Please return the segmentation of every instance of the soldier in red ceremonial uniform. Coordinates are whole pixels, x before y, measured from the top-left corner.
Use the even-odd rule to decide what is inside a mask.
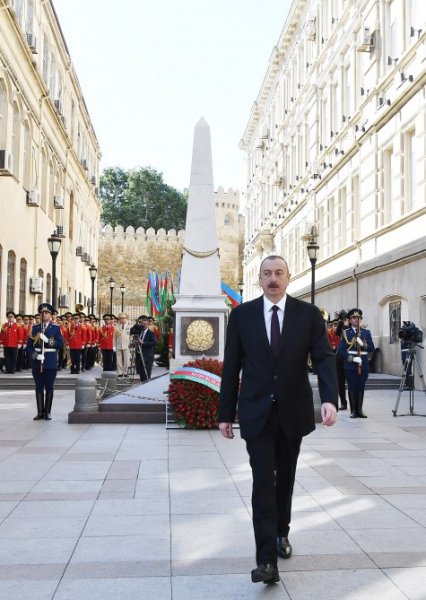
[[[85,332],[83,327],[80,322],[79,313],[72,314],[72,322],[69,328],[68,343],[71,361],[71,374],[80,374],[81,357],[85,344]]]
[[[104,321],[104,325],[100,329],[100,340],[99,342],[102,354],[103,364],[103,371],[113,371],[113,356],[114,340],[115,326],[111,322],[111,315],[106,313],[103,317]]]
[[[12,374],[15,373],[17,362],[18,349],[22,347],[23,339],[23,328],[17,325],[15,321],[15,313],[12,311],[8,311],[6,315],[8,320],[2,327],[2,337],[4,349],[4,356],[6,371],[6,373]]]
[[[26,329],[23,322],[23,315],[17,313],[16,318],[16,323],[20,329],[20,337],[22,341],[20,347],[18,347],[16,368],[16,372],[21,372],[25,367],[25,362],[24,358],[26,353],[25,351],[27,339],[27,334]]]

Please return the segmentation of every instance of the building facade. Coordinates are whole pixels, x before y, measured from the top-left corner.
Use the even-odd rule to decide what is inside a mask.
[[[24,313],[34,313],[41,300],[52,301],[52,260],[46,240],[54,233],[58,234],[62,241],[56,264],[57,296],[52,303],[62,308],[69,307],[73,310],[76,303],[86,304],[91,292],[91,283],[88,266],[97,259],[97,243],[101,209],[97,191],[99,176],[100,149],[74,68],[52,2],[39,0],[0,0],[0,301],[0,315],[11,309]]]
[[[257,283],[260,261],[271,252],[287,257],[292,277],[288,293],[310,300],[311,267],[306,248],[310,233],[319,233],[314,239],[319,247],[316,268],[316,304],[334,316],[340,309],[360,306],[379,350],[383,372],[401,374],[401,362],[398,332],[403,320],[411,320],[426,333],[426,15],[422,0],[294,0],[277,44],[273,50],[261,89],[253,106],[241,143],[247,162],[246,217],[244,259],[245,296],[249,298],[260,294]],[[424,372],[426,352],[416,349]]]
[[[125,285],[124,304],[126,312],[133,318],[144,312],[147,275],[150,270],[157,270],[159,274],[166,271],[173,276],[176,294],[179,273],[182,263],[182,248],[184,243],[185,231],[171,231],[138,228],[117,226],[117,227],[106,226],[100,233],[99,243],[98,295],[100,312],[109,311],[111,296],[109,280],[112,276],[115,281],[112,304],[114,313],[121,310],[121,299],[120,286]],[[221,276],[222,280],[233,289],[239,291],[242,279],[242,249],[244,242],[244,218],[239,212],[239,192],[231,189],[225,190],[220,186],[215,193],[216,222],[219,247]]]

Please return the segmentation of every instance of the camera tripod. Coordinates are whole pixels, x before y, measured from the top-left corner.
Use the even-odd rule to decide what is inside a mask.
[[[402,375],[395,407],[392,411],[394,416],[421,416],[425,418],[426,414],[420,414],[414,412],[414,368],[416,369],[420,382],[421,387],[426,397],[426,387],[424,379],[416,353],[415,345],[408,347],[404,365],[404,370]],[[397,415],[401,395],[405,388],[409,390],[409,413],[401,415]],[[417,344],[416,345],[422,348],[424,347]]]

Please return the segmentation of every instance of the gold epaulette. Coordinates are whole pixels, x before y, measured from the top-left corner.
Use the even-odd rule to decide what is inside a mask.
[[[356,340],[356,336],[355,335],[351,341],[349,341],[346,334],[346,330],[344,330],[342,334],[342,336],[344,339],[347,345],[347,349],[350,350],[355,344]]]

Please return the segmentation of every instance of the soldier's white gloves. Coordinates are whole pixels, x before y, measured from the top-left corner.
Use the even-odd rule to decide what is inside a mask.
[[[355,357],[353,360],[353,362],[358,364],[362,364],[362,360],[361,357]]]
[[[46,343],[48,343],[48,339],[46,335],[44,333],[40,333],[40,339]]]
[[[364,344],[363,340],[359,337],[356,338],[358,344],[361,346],[365,345]]]
[[[42,354],[38,354],[36,357],[36,360],[38,360],[42,363],[44,362],[45,358],[46,357]]]

